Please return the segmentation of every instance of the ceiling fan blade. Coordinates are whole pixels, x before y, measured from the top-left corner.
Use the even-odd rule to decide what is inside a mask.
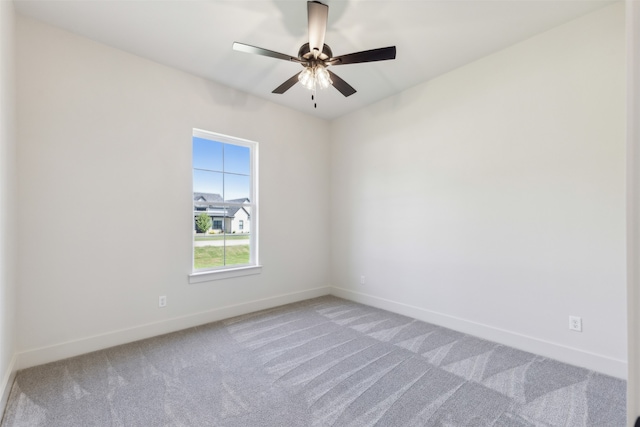
[[[326,31],[328,16],[328,6],[316,1],[308,1],[308,25],[309,47],[315,59],[323,52],[324,42]]]
[[[301,63],[302,61],[298,58],[293,57],[288,55],[265,49],[241,43],[235,42],[233,44],[233,50],[247,53],[260,55],[294,62]]]
[[[329,70],[327,70],[331,78],[334,87],[346,97],[356,93],[356,90],[345,81],[334,73]]]
[[[395,45],[390,47],[380,48],[343,55],[328,59],[325,63],[329,65],[342,65],[377,61],[390,60],[395,59],[396,55],[396,49]]]
[[[277,94],[282,94],[285,92],[298,82],[298,77],[299,73],[296,73],[296,74],[287,80],[278,87],[271,92]]]

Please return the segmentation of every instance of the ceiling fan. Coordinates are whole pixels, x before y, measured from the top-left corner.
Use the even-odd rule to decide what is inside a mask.
[[[271,92],[277,94],[283,94],[298,82],[314,93],[317,87],[326,88],[331,84],[346,97],[353,94],[357,91],[341,78],[326,67],[333,66],[395,59],[396,47],[394,46],[363,51],[334,57],[331,48],[324,42],[327,24],[328,12],[328,5],[315,1],[307,1],[308,15],[308,30],[309,42],[301,46],[296,57],[241,43],[234,42],[233,49],[237,51],[261,55],[298,63],[304,67],[303,71],[294,75]]]

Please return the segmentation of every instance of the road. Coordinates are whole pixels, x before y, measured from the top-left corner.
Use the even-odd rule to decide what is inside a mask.
[[[221,240],[204,240],[200,241],[194,241],[194,247],[215,246],[223,246],[225,243],[225,241]],[[226,245],[226,246],[245,245],[249,245],[249,238],[245,239],[232,239],[226,240]]]

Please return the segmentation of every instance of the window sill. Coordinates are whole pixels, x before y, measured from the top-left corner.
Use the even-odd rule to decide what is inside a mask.
[[[243,276],[253,275],[262,273],[262,265],[253,265],[249,266],[219,270],[199,272],[189,274],[189,283],[192,284],[225,279]]]

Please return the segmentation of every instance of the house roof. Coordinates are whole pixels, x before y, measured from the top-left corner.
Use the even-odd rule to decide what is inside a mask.
[[[193,198],[194,202],[202,201],[203,202],[222,202],[224,201],[220,194],[212,193],[194,192],[193,194]]]
[[[243,209],[245,208],[243,208],[238,206],[235,206],[227,208],[228,216],[233,217],[234,217],[238,210]],[[235,199],[229,200],[229,202],[242,203],[250,202],[248,198],[241,198],[239,199]],[[246,215],[249,215],[248,211]]]

